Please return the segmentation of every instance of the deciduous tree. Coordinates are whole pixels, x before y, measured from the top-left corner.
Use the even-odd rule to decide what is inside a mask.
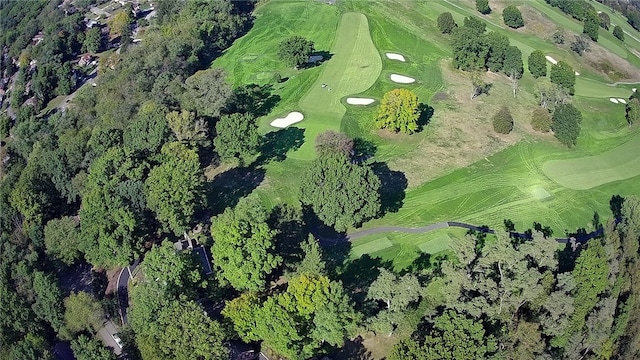
[[[115,354],[104,346],[99,340],[85,336],[82,333],[79,337],[71,341],[71,347],[76,360],[116,360]]]
[[[85,331],[96,332],[102,326],[104,318],[104,312],[99,302],[90,294],[80,291],[82,292],[73,293],[64,300],[65,311],[64,316],[66,327],[68,330],[74,333]]]
[[[503,106],[494,116],[492,122],[494,130],[495,131],[502,134],[506,134],[510,133],[513,129],[514,124],[512,115],[507,107]]]
[[[491,11],[491,9],[489,5],[489,1],[487,0],[475,0],[475,3],[477,11],[485,15],[490,13]]]
[[[208,131],[207,122],[201,118],[197,118],[194,112],[184,110],[180,112],[175,111],[169,112],[166,116],[167,121],[177,140],[189,145],[192,147],[201,146],[206,146],[208,141]]]
[[[300,200],[305,205],[311,206],[315,213],[323,222],[339,231],[344,231],[351,226],[356,226],[374,217],[379,213],[381,205],[379,192],[381,184],[380,180],[369,167],[353,164],[345,156],[324,156],[316,159],[302,175],[300,189]]]
[[[562,143],[569,147],[576,146],[577,138],[580,132],[580,124],[582,120],[582,115],[580,111],[571,104],[562,104],[557,106],[553,114],[552,119],[551,131],[553,130],[555,137]]]
[[[406,274],[401,277],[384,268],[380,268],[380,273],[377,279],[371,284],[367,293],[367,299],[380,300],[384,302],[388,311],[403,311],[409,304],[418,300],[422,293],[422,288],[417,278],[411,274]]]
[[[597,13],[592,7],[586,15],[583,21],[584,25],[583,29],[583,33],[587,35],[594,41],[598,41],[598,32],[600,25],[600,20]]]
[[[386,128],[395,132],[401,132],[407,134],[412,134],[418,130],[418,120],[420,115],[417,95],[410,90],[404,89],[396,89],[386,93],[383,97],[379,108],[376,122],[376,126],[381,129]]]
[[[504,24],[512,28],[519,28],[524,26],[524,21],[521,13],[519,9],[514,5],[510,5],[503,9],[503,18]]]
[[[545,77],[547,74],[547,64],[546,59],[544,53],[540,50],[535,50],[529,55],[528,60],[528,68],[530,72],[534,78]]]
[[[567,63],[561,60],[556,64],[552,65],[550,73],[550,78],[551,82],[565,88],[572,96],[575,92],[574,88],[575,82],[575,73],[572,67]]]
[[[613,35],[618,39],[622,41],[624,41],[624,32],[622,28],[618,25],[616,25],[613,30]]]
[[[534,130],[544,132],[549,132],[551,129],[552,117],[548,110],[543,108],[538,108],[533,111],[531,121],[531,125]]]
[[[342,155],[348,158],[352,156],[354,152],[354,141],[345,134],[344,133],[331,130],[328,130],[317,136],[315,140],[315,148],[317,156],[323,156]]]
[[[258,133],[257,125],[253,116],[249,114],[234,113],[230,115],[224,115],[216,124],[216,136],[214,139],[214,144],[216,151],[222,159],[228,161],[233,159],[237,159],[241,165],[248,163],[258,152],[261,137]]]
[[[442,12],[438,17],[437,22],[439,30],[444,34],[448,34],[452,32],[455,27],[456,29],[457,25],[450,12]]]
[[[279,44],[278,53],[279,58],[288,65],[296,68],[304,64],[308,61],[309,57],[314,50],[314,43],[300,36],[293,36],[284,40]]]
[[[188,229],[193,215],[198,207],[202,205],[204,176],[200,167],[198,155],[195,151],[178,142],[173,142],[164,145],[161,154],[161,163],[150,171],[145,183],[145,192],[147,199],[148,207],[155,212],[159,221],[176,235],[180,235]]]
[[[215,117],[219,116],[221,111],[227,103],[232,94],[232,90],[225,80],[226,75],[222,69],[216,68],[202,70],[197,72],[185,81],[185,87],[186,91],[183,95],[182,100],[183,109],[190,111],[196,112],[198,116],[206,116]]]
[[[221,278],[227,281],[235,288],[239,290],[261,290],[265,286],[266,276],[279,266],[282,260],[280,256],[274,254],[274,239],[277,232],[268,227],[266,210],[262,205],[257,197],[252,197],[240,199],[235,209],[227,208],[224,213],[211,219],[212,224],[211,231],[214,241],[211,251],[213,256],[213,262],[220,270],[218,274]]]
[[[56,280],[52,275],[48,275],[40,271],[35,271],[33,275],[33,287],[36,297],[36,301],[32,306],[34,313],[42,319],[48,322],[55,331],[60,331],[64,323],[63,319],[62,294]]]
[[[71,217],[62,217],[64,218],[50,220],[46,225],[44,229],[44,235],[45,249],[46,253],[54,258],[59,260],[68,265],[70,265],[77,261],[81,256],[79,249],[80,235],[77,220]]]

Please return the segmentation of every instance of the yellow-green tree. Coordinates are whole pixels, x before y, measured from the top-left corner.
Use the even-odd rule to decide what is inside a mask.
[[[402,132],[408,134],[415,133],[418,129],[418,121],[420,114],[417,95],[412,91],[404,89],[396,89],[386,93],[383,98],[379,109],[376,124],[377,128],[386,128],[396,132]]]

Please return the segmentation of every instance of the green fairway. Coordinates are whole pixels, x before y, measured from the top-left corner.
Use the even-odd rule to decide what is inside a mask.
[[[364,254],[369,254],[386,249],[387,248],[393,246],[393,243],[385,236],[384,236],[360,245],[352,247],[351,253],[354,258],[358,258]]]
[[[564,160],[554,160],[544,163],[542,168],[544,172],[550,179],[563,186],[571,189],[582,190],[586,190],[604,184],[615,181],[624,180],[640,175],[640,159],[637,155],[640,151],[640,141],[634,139],[616,148],[598,155]]]
[[[305,137],[305,144],[296,152],[290,156],[294,158],[310,159],[315,156],[313,149],[313,140],[316,135],[326,130],[339,130],[342,118],[346,110],[341,101],[343,97],[362,92],[371,87],[380,74],[382,67],[382,62],[379,54],[371,39],[367,19],[363,14],[353,13],[345,13],[342,17],[336,36],[335,43],[331,50],[332,57],[322,65],[324,69],[309,91],[300,101],[300,109],[305,116],[305,120],[296,126],[306,128]]]

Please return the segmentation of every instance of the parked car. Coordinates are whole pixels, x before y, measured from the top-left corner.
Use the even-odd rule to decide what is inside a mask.
[[[112,333],[112,337],[118,346],[121,348],[123,347],[122,342],[122,340],[120,338],[118,333],[114,333],[113,335]]]

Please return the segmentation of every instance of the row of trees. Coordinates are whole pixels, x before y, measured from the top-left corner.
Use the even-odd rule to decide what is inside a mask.
[[[583,246],[568,246],[558,254],[556,241],[536,233],[532,240],[515,241],[504,234],[498,234],[496,240],[484,242],[481,235],[469,236],[454,243],[457,261],[443,263],[442,270],[445,281],[442,294],[447,298],[444,306],[425,318],[424,324],[413,335],[394,347],[391,359],[474,359],[491,357],[526,358],[542,357],[578,359],[607,358],[618,356],[633,358],[638,355],[637,337],[628,332],[638,326],[632,322],[637,316],[632,309],[638,306],[638,287],[633,278],[637,272],[638,250],[638,198],[631,197],[624,200],[617,220],[611,219],[604,227],[604,236],[590,240]]]

